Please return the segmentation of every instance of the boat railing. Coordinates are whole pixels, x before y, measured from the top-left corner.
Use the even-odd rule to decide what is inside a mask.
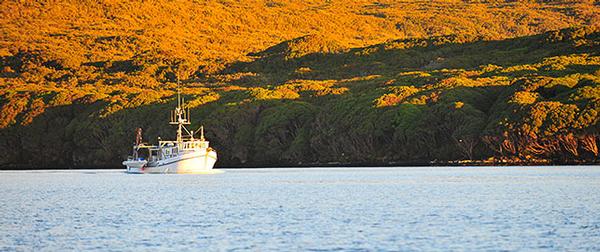
[[[137,157],[130,155],[128,155],[127,158],[128,161],[143,161],[146,159],[143,157]]]

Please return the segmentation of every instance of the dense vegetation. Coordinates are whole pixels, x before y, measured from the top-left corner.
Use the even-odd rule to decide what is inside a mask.
[[[129,152],[135,127],[143,127],[146,140],[154,142],[157,137],[173,138],[173,130],[167,123],[178,80],[192,113],[193,130],[204,124],[209,139],[220,155],[219,166],[270,166],[326,164],[391,164],[441,162],[455,160],[483,160],[512,163],[518,162],[591,163],[598,159],[600,95],[600,6],[591,1],[447,1],[306,1],[189,1],[132,3],[125,1],[2,2],[0,16],[0,167],[117,167]]]

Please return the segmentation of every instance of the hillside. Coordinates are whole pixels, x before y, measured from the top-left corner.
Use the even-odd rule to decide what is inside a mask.
[[[146,1],[139,3],[124,1],[42,1],[38,2],[3,2],[0,14],[0,167],[117,167],[129,151],[135,127],[143,127],[146,140],[175,137],[167,123],[169,110],[173,107],[177,79],[182,80],[183,91],[192,111],[193,129],[204,124],[209,139],[219,152],[219,166],[267,166],[343,164],[391,164],[440,162],[455,160],[491,160],[499,162],[534,162],[542,160],[558,163],[591,163],[598,159],[600,84],[600,7],[593,1],[353,1],[302,1]]]

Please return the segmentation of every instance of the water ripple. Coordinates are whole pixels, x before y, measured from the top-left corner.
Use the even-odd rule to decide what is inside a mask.
[[[521,250],[572,251],[577,250],[600,251],[600,169],[592,167],[520,168],[419,168],[283,169],[238,169],[212,175],[131,176],[118,171],[95,170],[71,171],[0,172],[0,251],[41,250],[55,251],[66,250],[225,250],[229,251],[268,250],[350,251],[481,250],[506,251]]]

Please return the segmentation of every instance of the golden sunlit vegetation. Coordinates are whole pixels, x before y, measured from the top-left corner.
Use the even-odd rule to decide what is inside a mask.
[[[424,1],[139,1],[3,1],[0,11],[0,167],[115,167],[129,152],[135,127],[143,127],[147,141],[173,137],[173,129],[167,125],[169,111],[174,105],[178,79],[192,115],[194,129],[204,124],[208,138],[220,153],[219,166],[264,166],[341,163],[346,164],[390,164],[439,162],[455,160],[486,160],[509,163],[519,162],[592,163],[598,160],[600,93],[600,6],[594,1],[470,1],[448,0]]]

